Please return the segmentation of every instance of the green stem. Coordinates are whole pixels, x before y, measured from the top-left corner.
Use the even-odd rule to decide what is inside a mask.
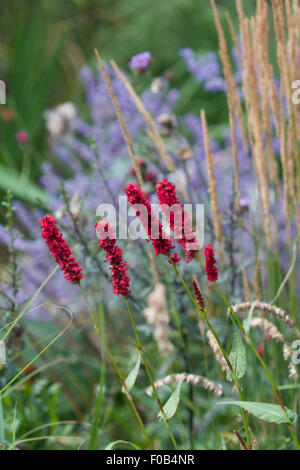
[[[153,450],[153,445],[143,423],[143,422],[134,402],[132,397],[128,390],[128,389],[122,374],[109,348],[107,343],[105,343],[106,349],[111,361],[114,368],[119,378],[124,390],[129,403],[137,420],[148,443],[151,450]],[[85,293],[80,283],[79,282],[79,286],[84,299],[88,309],[89,313],[94,325],[95,329],[100,340],[101,340],[101,336],[100,329],[97,323]]]
[[[217,284],[218,283],[213,283],[215,289],[224,301],[228,307],[230,311],[232,316],[236,322],[240,329],[243,335],[246,342],[255,355],[265,371],[268,377],[272,387],[275,393],[279,403],[287,420],[292,437],[296,446],[299,451],[300,447],[296,434],[292,428],[293,424],[290,419],[287,412],[281,395],[279,390],[276,385],[271,373],[265,362],[258,352],[253,343],[251,339],[247,334],[239,318],[230,303]]]
[[[1,339],[1,341],[5,341],[5,340],[12,330],[17,322],[19,321],[26,312],[28,308],[38,295],[52,277],[54,275],[58,268],[58,266],[56,266],[51,272],[49,275],[43,282],[33,295],[29,300],[16,318],[11,324]]]
[[[210,330],[215,338],[231,373],[238,391],[240,401],[243,401],[242,389],[239,382],[238,377],[237,377],[230,360],[216,332],[212,325],[208,319],[206,313],[201,310],[196,300],[190,290],[188,286],[182,277],[177,267],[173,262],[170,257],[169,257],[176,275],[178,276],[187,292],[191,300],[202,317],[207,326]],[[251,441],[249,429],[247,421],[247,416],[245,410],[242,410],[242,416],[247,440],[248,448],[250,448]]]
[[[151,385],[162,415],[164,423],[170,435],[173,444],[176,450],[178,450],[178,446],[170,426],[166,417],[164,409],[160,399],[154,382],[146,359],[135,323],[133,315],[127,298],[125,298],[126,303],[129,314],[134,331],[136,338],[138,348],[140,353]]]

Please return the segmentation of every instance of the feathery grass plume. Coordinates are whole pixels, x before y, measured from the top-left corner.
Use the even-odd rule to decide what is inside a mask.
[[[244,267],[242,270],[243,288],[244,297],[246,302],[251,302],[251,292],[249,283],[247,275],[246,270]]]
[[[267,320],[263,318],[256,317],[252,317],[251,322],[250,320],[251,327],[255,328],[259,327],[273,339],[277,342],[282,342],[284,341],[284,337],[282,334],[274,324]]]
[[[280,191],[279,170],[278,165],[272,146],[273,131],[272,127],[271,112],[269,101],[269,86],[268,61],[269,43],[268,39],[269,35],[268,18],[268,8],[265,0],[258,0],[256,17],[252,19],[252,35],[257,57],[256,64],[257,66],[261,89],[260,96],[262,104],[261,108],[263,128],[266,136],[266,154],[268,161],[269,172],[273,183],[276,189],[278,198],[280,196]]]
[[[298,118],[297,113],[297,109],[292,100],[292,95],[293,91],[291,86],[292,82],[298,78],[297,73],[293,76],[294,67],[293,62],[298,63],[299,57],[295,59],[294,55],[293,26],[294,24],[292,10],[289,2],[285,2],[285,9],[282,0],[272,0],[272,6],[276,39],[277,47],[277,59],[282,81],[282,86],[281,91],[286,100],[288,107],[288,133],[291,134],[289,149],[287,157],[288,165],[287,171],[289,175],[289,187],[292,205],[291,211],[296,214],[297,225],[298,229],[298,234],[300,234],[300,217],[297,208],[297,201],[300,197],[300,159],[298,142],[299,138],[297,134],[297,124]],[[298,2],[294,2],[295,12],[298,8]],[[297,181],[295,179],[295,170],[298,176]],[[286,22],[285,11],[287,14],[287,29]],[[286,31],[288,35],[288,39],[286,43]],[[297,198],[295,195],[295,187],[297,192]],[[299,28],[298,23],[296,28]]]
[[[223,371],[226,371],[228,366],[225,360],[222,352],[219,345],[214,336],[210,330],[208,330],[206,334],[207,336],[210,347],[212,350],[217,361],[220,365]]]
[[[72,252],[62,235],[56,224],[56,220],[50,215],[46,215],[44,218],[40,219],[41,227],[42,237],[45,241],[51,254],[59,265],[64,273],[65,279],[74,284],[79,284],[81,280],[84,276],[80,267],[75,257],[72,256]]]
[[[215,2],[215,0],[211,0],[217,30],[219,39],[219,53],[223,67],[224,74],[226,82],[226,88],[229,116],[233,152],[234,168],[234,178],[236,194],[236,207],[239,208],[240,196],[240,186],[239,169],[238,152],[236,131],[234,115],[234,107],[237,100],[237,93],[232,71],[228,50],[224,33],[218,14]]]
[[[288,327],[293,329],[294,334],[300,339],[300,331],[297,329],[295,321],[282,309],[274,305],[269,304],[264,302],[258,302],[258,300],[255,304],[255,310],[260,311],[258,312],[274,315],[280,320],[284,322]],[[239,304],[232,307],[236,313],[243,313],[250,310],[253,305],[251,302],[247,302]],[[230,313],[228,308],[228,314]]]
[[[223,388],[221,384],[214,383],[205,377],[198,375],[183,373],[175,374],[169,375],[155,382],[155,386],[158,390],[163,386],[181,382],[182,380],[188,384],[195,386],[199,386],[211,392],[218,397],[221,397],[223,394]],[[151,387],[147,387],[146,393],[151,396],[153,391]]]
[[[292,359],[294,352],[290,345],[289,345],[285,343],[283,347],[283,356],[285,361],[291,360],[288,366],[289,372],[289,378],[294,381],[297,382],[299,378],[299,375],[296,367],[292,360]]]
[[[208,191],[210,196],[210,203],[212,214],[212,218],[216,237],[219,243],[219,250],[220,259],[223,264],[224,260],[224,238],[222,226],[222,219],[221,214],[218,207],[218,198],[217,194],[215,174],[214,169],[214,161],[213,156],[211,152],[209,135],[208,128],[205,111],[203,109],[201,112],[202,127],[203,126],[204,143],[206,155],[207,166],[209,183],[209,187]]]
[[[110,97],[116,113],[117,118],[118,118],[124,139],[126,143],[133,166],[139,183],[142,188],[144,183],[140,167],[136,155],[135,155],[133,143],[131,137],[124,119],[121,112],[117,99],[113,90],[112,84],[109,76],[106,70],[104,63],[101,58],[99,52],[95,48],[95,53],[105,80]]]
[[[266,162],[264,156],[264,139],[260,106],[258,81],[256,69],[256,61],[253,44],[251,38],[249,21],[246,17],[241,24],[241,35],[243,55],[243,61],[242,65],[243,75],[243,88],[248,119],[249,135],[251,143],[254,167],[262,211],[261,215],[262,223],[268,245],[272,246],[272,239],[270,223],[270,213],[269,184],[268,175]]]
[[[154,289],[149,295],[147,299],[148,307],[142,311],[146,319],[148,324],[154,327],[154,337],[157,344],[159,350],[161,354],[165,356],[169,355],[172,351],[173,347],[169,339],[169,316],[167,307],[166,292],[165,286],[161,283],[156,284]]]
[[[144,119],[149,129],[149,135],[152,140],[156,146],[159,153],[162,159],[170,172],[175,172],[175,167],[173,161],[171,157],[168,153],[165,147],[163,140],[160,135],[159,131],[151,115],[145,108],[140,98],[133,88],[129,81],[123,72],[119,68],[115,62],[112,59],[110,62],[113,68],[117,74],[124,84],[128,92],[132,97],[138,110]]]
[[[215,0],[211,0],[213,11],[219,39],[220,49],[220,57],[221,59],[227,86],[226,94],[229,106],[232,97],[232,109],[238,119],[240,128],[242,135],[244,147],[248,154],[249,148],[246,127],[246,117],[242,105],[241,100],[234,78],[231,66],[231,61],[229,56],[228,49],[223,28],[219,18],[218,12],[215,4]],[[235,45],[240,62],[242,65],[242,54],[238,39],[236,34],[228,11],[226,11],[226,16],[234,45]],[[228,87],[227,80],[227,75],[230,82],[230,87]]]

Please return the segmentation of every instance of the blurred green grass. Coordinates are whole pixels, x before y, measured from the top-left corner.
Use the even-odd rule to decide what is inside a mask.
[[[9,186],[16,196],[27,196],[28,192],[19,178],[25,156],[15,140],[15,133],[22,128],[30,135],[30,181],[37,182],[40,171],[40,164],[49,158],[43,116],[44,110],[66,100],[77,101],[82,97],[82,89],[79,80],[79,68],[86,63],[95,63],[93,49],[97,46],[105,59],[114,58],[124,69],[132,55],[145,50],[150,50],[154,59],[152,70],[153,75],[158,75],[167,70],[175,71],[173,86],[183,89],[178,112],[198,112],[202,106],[208,107],[211,117],[219,124],[226,119],[226,107],[224,99],[210,97],[201,92],[200,87],[188,73],[178,56],[178,49],[188,46],[200,52],[218,49],[218,41],[209,0],[162,0],[149,2],[145,0],[50,0],[11,0],[0,3],[0,77],[8,82],[7,106],[15,111],[15,121],[7,123],[0,119],[0,162],[2,173],[0,188],[5,189]],[[224,11],[229,9],[235,23],[237,19],[233,0],[218,0],[220,13],[225,23]],[[256,0],[247,0],[245,6],[249,13]],[[4,174],[4,168],[10,172],[8,180]],[[31,193],[37,191],[33,186]]]

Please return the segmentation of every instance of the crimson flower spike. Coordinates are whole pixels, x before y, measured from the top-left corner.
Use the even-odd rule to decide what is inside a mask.
[[[130,279],[127,275],[126,261],[123,260],[123,252],[116,243],[116,239],[114,230],[112,226],[110,226],[106,220],[102,220],[95,225],[97,234],[99,241],[99,246],[106,251],[106,259],[105,261],[110,263],[111,278],[113,286],[113,291],[117,296],[121,295],[127,298],[131,292],[129,288],[130,286]]]
[[[198,304],[202,312],[206,311],[205,310],[205,305],[204,300],[198,285],[196,281],[194,280],[193,279],[192,284],[193,288],[195,297]]]
[[[59,265],[64,273],[65,279],[74,284],[79,284],[81,280],[84,276],[80,267],[75,257],[72,256],[72,252],[68,245],[64,239],[59,229],[56,225],[55,219],[50,215],[46,215],[44,218],[40,219],[42,235],[48,247],[51,254]]]
[[[184,249],[187,259],[187,263],[194,259],[200,249],[200,245],[193,230],[191,221],[187,214],[183,209],[183,206],[178,199],[176,193],[176,189],[174,185],[166,179],[156,184],[156,189],[159,201],[163,212],[166,218],[170,220],[170,228],[175,234],[179,234],[178,242]],[[194,245],[194,249],[190,250],[188,247],[189,243]],[[177,210],[168,210],[171,208],[172,208]]]
[[[174,249],[173,240],[164,233],[163,228],[161,224],[153,212],[151,205],[143,192],[137,184],[129,184],[126,189],[126,194],[129,202],[132,207],[137,206],[142,210],[136,210],[136,214],[139,218],[154,248],[156,256],[162,254],[167,256],[170,255],[171,250]],[[172,258],[173,263],[180,261],[180,258],[175,254]]]
[[[215,265],[216,261],[213,248],[209,245],[208,244],[205,248],[204,252],[205,258],[205,271],[209,282],[216,282],[218,279],[218,269]]]

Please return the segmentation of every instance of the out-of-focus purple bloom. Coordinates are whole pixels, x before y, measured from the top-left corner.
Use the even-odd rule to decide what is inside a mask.
[[[227,89],[225,80],[221,77],[216,77],[208,80],[204,83],[204,90],[209,91],[214,93],[221,92],[226,92],[226,88]]]
[[[152,60],[151,53],[149,52],[144,52],[136,55],[132,57],[128,65],[131,70],[135,70],[139,72],[141,72],[147,69],[150,65]]]
[[[272,148],[274,153],[276,154],[280,154],[281,150],[281,143],[279,138],[278,137],[274,137],[272,140]]]
[[[194,76],[196,80],[200,83],[202,83],[221,76],[221,72],[220,63],[219,64],[217,52],[212,52],[196,57],[194,52],[190,49],[180,49],[179,54],[184,60],[189,70]]]

